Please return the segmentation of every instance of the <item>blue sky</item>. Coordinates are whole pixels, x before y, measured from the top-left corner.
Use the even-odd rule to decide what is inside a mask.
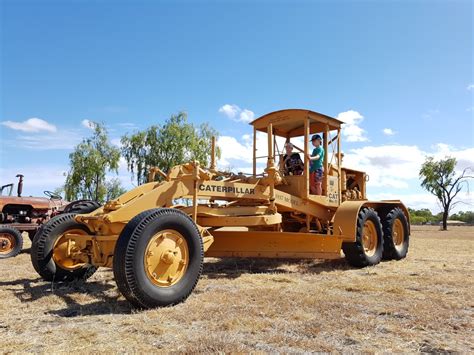
[[[0,183],[12,182],[17,172],[25,173],[25,194],[38,194],[61,184],[72,147],[91,132],[81,122],[88,120],[105,122],[115,143],[123,133],[160,122],[180,110],[186,110],[192,123],[208,122],[220,132],[225,163],[243,171],[251,165],[244,156],[248,151],[249,119],[275,110],[287,108],[307,108],[349,121],[343,144],[347,165],[367,170],[372,177],[369,192],[373,198],[401,198],[414,207],[437,207],[418,186],[417,169],[426,154],[438,156],[455,155],[460,161],[460,167],[474,166],[473,87],[473,3],[469,1],[229,1],[21,1],[1,0]],[[128,185],[129,177],[122,168],[119,176]],[[465,202],[472,203],[472,195],[466,195]]]

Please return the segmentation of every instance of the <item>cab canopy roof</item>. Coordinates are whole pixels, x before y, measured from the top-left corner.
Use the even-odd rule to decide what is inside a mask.
[[[304,135],[304,122],[308,117],[310,120],[310,134],[324,132],[327,126],[329,130],[338,130],[343,122],[329,116],[309,110],[299,109],[287,109],[269,113],[258,118],[249,124],[254,126],[257,131],[267,132],[268,124],[272,124],[274,134],[283,137],[296,137]]]

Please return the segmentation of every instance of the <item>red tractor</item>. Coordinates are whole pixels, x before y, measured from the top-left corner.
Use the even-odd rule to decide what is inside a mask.
[[[14,183],[7,184],[0,187],[0,259],[13,257],[21,252],[23,244],[23,238],[22,233],[26,232],[32,241],[34,236],[41,225],[57,214],[73,212],[78,213],[88,213],[98,208],[99,204],[96,201],[84,200],[75,201],[70,203],[62,199],[62,197],[50,191],[43,191],[47,197],[22,197],[23,183],[23,175],[19,174],[15,176],[20,179],[17,186],[17,196],[12,196],[14,189]]]

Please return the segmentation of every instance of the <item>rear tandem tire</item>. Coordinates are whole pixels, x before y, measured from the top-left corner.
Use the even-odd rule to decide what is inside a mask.
[[[383,221],[384,245],[383,257],[386,261],[391,259],[398,260],[405,258],[407,254],[409,246],[409,228],[407,219],[403,211],[398,206],[390,211]]]
[[[374,209],[366,207],[362,207],[358,215],[356,233],[356,241],[353,243],[343,243],[342,247],[347,261],[350,265],[357,267],[364,267],[378,264],[382,260],[383,246],[383,238],[382,227],[379,216]]]
[[[134,217],[125,227],[121,233],[116,244],[113,262],[114,276],[119,290],[133,306],[145,309],[173,305],[184,301],[194,289],[202,272],[204,253],[202,239],[196,225],[190,217],[179,210],[166,208],[159,208],[145,211]]]
[[[0,226],[0,259],[4,259],[14,257],[18,255],[21,251],[23,246],[23,238],[21,233],[17,229],[7,226]]]
[[[62,268],[53,258],[53,250],[56,243],[61,237],[65,233],[72,230],[79,230],[89,234],[91,233],[85,225],[78,223],[74,220],[75,213],[68,213],[55,216],[46,223],[40,227],[36,234],[32,243],[31,252],[31,260],[34,268],[41,277],[46,281],[65,281],[84,280],[92,276],[98,267],[86,264],[76,269],[70,270]]]

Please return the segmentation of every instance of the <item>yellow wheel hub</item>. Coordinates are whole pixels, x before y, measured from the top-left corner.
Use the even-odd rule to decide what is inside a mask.
[[[364,224],[362,240],[363,248],[364,246],[364,251],[367,256],[372,256],[376,253],[378,242],[377,231],[375,225],[372,221],[368,220],[367,220]]]
[[[8,254],[12,250],[14,249],[16,244],[14,236],[8,233],[0,233],[0,254]]]
[[[68,270],[74,270],[84,266],[84,263],[76,260],[72,257],[71,253],[77,251],[73,241],[69,240],[65,236],[66,233],[75,234],[88,235],[85,231],[81,229],[71,229],[62,234],[56,241],[53,248],[53,253],[52,257],[56,264],[62,268]]]
[[[403,248],[403,245],[405,237],[405,232],[403,224],[401,220],[397,218],[394,222],[393,224],[392,231],[392,236],[395,248],[398,250]]]
[[[189,252],[186,240],[180,233],[174,230],[168,229],[159,232],[151,238],[147,246],[144,257],[145,268],[147,276],[154,285],[162,287],[169,287],[179,282],[186,272],[189,261]]]

